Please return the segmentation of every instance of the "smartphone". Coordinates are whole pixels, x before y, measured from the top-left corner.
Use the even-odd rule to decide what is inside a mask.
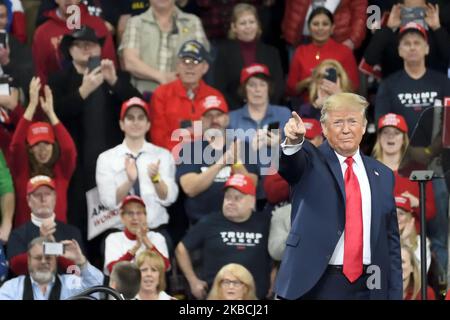
[[[63,255],[64,253],[64,246],[62,243],[52,242],[45,242],[43,243],[44,255],[57,255],[55,256]]]
[[[425,26],[425,8],[421,7],[403,7],[402,6],[400,15],[401,19],[401,26],[403,26],[410,22],[417,22]]]
[[[325,79],[326,79],[332,82],[336,83],[337,81],[337,72],[335,68],[328,68],[324,71],[326,71],[326,74]]]
[[[8,35],[6,31],[4,30],[0,30],[0,46],[4,48],[6,48],[8,45]]]
[[[190,120],[182,120],[180,123],[180,128],[188,128],[192,127],[192,121]]]
[[[268,127],[268,131],[279,129],[280,122],[273,122],[269,124]]]
[[[99,56],[91,56],[88,61],[88,68],[89,72],[90,72],[101,65],[101,57]]]

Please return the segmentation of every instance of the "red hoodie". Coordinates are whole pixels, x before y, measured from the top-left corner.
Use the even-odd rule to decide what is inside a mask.
[[[36,73],[40,78],[42,83],[46,83],[49,74],[61,69],[62,65],[62,58],[59,52],[59,43],[64,35],[73,32],[66,25],[66,20],[61,19],[57,14],[57,9],[44,13],[49,19],[37,28],[34,35],[32,47],[33,58],[36,69]],[[102,50],[102,58],[107,58],[112,60],[117,67],[117,61],[113,39],[104,22],[101,18],[89,15],[87,9],[84,5],[80,4],[81,21],[81,25],[86,25],[95,30],[97,37],[106,38]]]
[[[26,140],[28,129],[32,123],[22,117],[14,133],[10,146],[10,170],[14,181],[16,193],[16,203],[14,227],[16,228],[21,225],[31,220],[30,209],[27,202],[26,186],[30,177],[30,173],[27,146]],[[53,128],[56,140],[60,148],[60,156],[53,169],[56,186],[56,202],[55,209],[56,219],[62,222],[66,223],[67,199],[67,191],[71,177],[75,169],[77,153],[75,145],[70,135],[60,121]]]

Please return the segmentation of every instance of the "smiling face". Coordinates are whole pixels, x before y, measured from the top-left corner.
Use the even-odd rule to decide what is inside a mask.
[[[134,106],[127,110],[123,120],[120,121],[120,128],[125,134],[126,138],[137,139],[143,139],[150,128],[150,123],[147,117],[146,113],[142,107]]]
[[[244,42],[250,42],[255,40],[257,36],[259,27],[257,19],[253,13],[248,11],[245,11],[240,14],[235,23],[234,21],[231,25],[231,30],[235,34],[237,39]]]
[[[404,140],[404,133],[398,129],[394,127],[388,127],[381,128],[379,135],[380,143],[383,153],[387,155],[395,155],[401,153],[402,148]]]
[[[226,271],[220,283],[220,287],[223,299],[224,300],[242,300],[244,299],[248,289],[246,285],[231,273]]]
[[[318,44],[323,44],[328,41],[332,34],[334,29],[334,26],[329,18],[326,14],[317,14],[311,21],[309,25],[310,30],[313,43]]]
[[[124,225],[132,234],[136,234],[140,227],[146,224],[146,212],[145,207],[141,204],[137,202],[129,202],[122,208],[121,213],[121,220]]]
[[[36,160],[39,164],[45,164],[49,162],[52,156],[54,147],[52,143],[44,142],[42,141],[35,144],[31,147],[31,151]]]

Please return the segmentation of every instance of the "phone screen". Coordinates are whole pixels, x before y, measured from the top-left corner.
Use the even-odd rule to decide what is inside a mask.
[[[336,83],[337,81],[337,72],[335,68],[327,68],[326,71],[327,75],[326,73],[325,79],[326,79],[332,82]]]
[[[100,66],[101,62],[101,57],[99,56],[91,56],[88,61],[88,70],[91,71]]]
[[[63,255],[64,253],[64,246],[62,243],[52,242],[45,242],[43,243],[44,255]]]
[[[0,31],[0,45],[4,48],[6,48],[7,47],[8,37],[7,33],[3,31]]]

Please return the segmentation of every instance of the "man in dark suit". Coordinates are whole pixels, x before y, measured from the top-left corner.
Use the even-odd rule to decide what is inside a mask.
[[[323,132],[328,141],[318,148],[304,140],[305,127],[300,117],[295,112],[284,128],[286,139],[282,145],[279,173],[291,184],[292,207],[291,218],[291,229],[286,242],[286,248],[278,274],[275,289],[277,296],[286,299],[402,299],[402,273],[399,235],[395,204],[393,195],[394,179],[392,171],[377,161],[360,153],[359,146],[367,124],[365,113],[368,103],[363,97],[349,93],[341,93],[328,97],[323,106],[321,120]]]

